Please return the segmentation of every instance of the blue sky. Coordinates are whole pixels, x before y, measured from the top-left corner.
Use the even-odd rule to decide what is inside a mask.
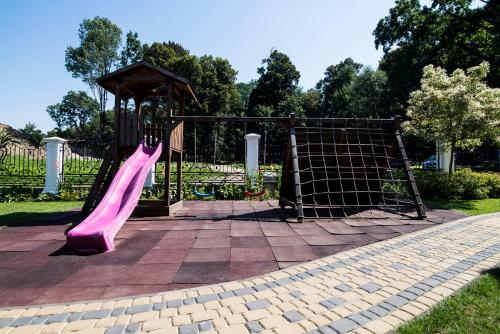
[[[242,1],[226,0],[194,1],[138,0],[75,1],[55,0],[51,1],[3,0],[0,4],[0,121],[18,128],[30,121],[36,124],[43,130],[53,129],[54,125],[45,110],[48,105],[57,103],[68,90],[86,89],[79,79],[72,78],[63,65],[66,46],[78,46],[77,29],[82,19],[97,16],[107,17],[125,31],[137,31],[142,42],[166,41],[172,40],[180,43],[196,55],[210,54],[227,58],[238,72],[238,81],[247,81],[257,78],[256,69],[273,48],[286,53],[301,72],[300,85],[306,89],[314,86],[322,77],[326,67],[349,57],[358,62],[376,67],[382,55],[381,50],[375,50],[372,33],[379,19],[388,14],[395,0],[317,0],[313,1],[279,0],[264,0]]]

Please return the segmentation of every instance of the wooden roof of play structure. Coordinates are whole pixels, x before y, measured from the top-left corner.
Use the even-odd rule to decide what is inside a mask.
[[[108,91],[115,94],[119,83],[121,83],[120,90],[120,99],[125,100],[135,97],[160,96],[166,96],[165,82],[169,82],[173,83],[173,93],[178,97],[188,96],[196,101],[196,98],[189,84],[187,79],[170,71],[164,69],[145,61],[140,61],[103,76],[97,79],[97,83]]]

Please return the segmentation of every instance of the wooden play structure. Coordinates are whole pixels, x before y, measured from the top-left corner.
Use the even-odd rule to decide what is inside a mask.
[[[171,190],[172,182],[170,174],[173,159],[176,163],[176,189],[182,189],[182,165],[184,146],[184,126],[186,122],[199,123],[278,123],[286,135],[279,139],[285,146],[282,162],[282,172],[280,194],[280,204],[283,209],[288,206],[295,210],[297,223],[307,218],[388,218],[391,211],[399,213],[416,211],[416,218],[425,218],[425,211],[405,151],[399,130],[400,119],[297,118],[292,114],[288,117],[186,116],[184,110],[186,99],[197,100],[186,79],[169,71],[144,62],[139,62],[100,78],[97,83],[115,95],[114,130],[114,141],[99,171],[98,175],[82,210],[85,215],[92,211],[106,192],[122,161],[133,152],[142,140],[148,145],[155,146],[162,140],[164,147],[160,160],[164,162],[164,200],[154,201],[141,201],[136,211],[146,215],[169,215],[182,205],[182,191],[176,191],[175,203],[171,203]],[[144,115],[141,105],[148,97],[166,97],[166,104],[151,111],[152,115]],[[129,99],[133,99],[135,106],[134,112],[127,111],[122,105]]]

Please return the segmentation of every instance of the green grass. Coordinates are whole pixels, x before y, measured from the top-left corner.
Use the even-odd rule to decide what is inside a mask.
[[[428,333],[434,333],[447,334],[451,333],[464,334],[481,334],[500,333],[500,268],[496,268],[454,295],[453,295],[437,305],[428,313],[415,319],[408,323],[401,326],[396,333],[405,334]]]
[[[0,226],[10,226],[20,224],[35,219],[47,217],[54,213],[63,212],[76,208],[80,208],[83,204],[83,202],[10,202],[8,203],[0,203]]]
[[[498,212],[500,212],[500,198],[488,198],[490,199],[472,200],[449,200],[445,201],[435,200],[430,201],[431,204],[442,208],[454,210],[462,212],[468,215],[477,215]]]

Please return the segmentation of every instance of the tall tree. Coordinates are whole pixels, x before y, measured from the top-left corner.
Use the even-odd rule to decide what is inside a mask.
[[[351,58],[347,58],[338,64],[329,66],[324,73],[325,77],[318,82],[316,86],[320,93],[320,113],[322,117],[340,117],[347,116],[349,112],[349,90],[353,81],[362,67],[362,65],[353,61]]]
[[[426,139],[435,141],[443,145],[449,145],[451,153],[449,172],[453,172],[453,160],[455,148],[471,149],[478,146],[486,139],[500,140],[500,88],[489,88],[484,81],[488,73],[489,67],[488,62],[483,62],[478,66],[469,68],[466,73],[462,70],[457,68],[449,77],[444,69],[430,65],[425,66],[420,89],[415,91],[410,94],[408,113],[409,121],[404,123],[404,127],[409,133],[418,135]]]
[[[121,51],[120,62],[120,66],[123,67],[134,63],[143,59],[144,54],[144,50],[142,45],[138,37],[138,33],[136,32],[129,31],[126,36],[126,40],[125,45]]]
[[[296,90],[300,78],[300,74],[287,55],[274,49],[267,58],[262,61],[263,66],[259,67],[257,71],[260,75],[255,87],[252,91],[249,98],[249,111],[259,105],[271,107],[276,111],[279,104],[286,100],[288,96],[292,95]]]
[[[78,129],[80,133],[84,132],[87,123],[98,114],[99,106],[96,101],[85,92],[83,91],[69,91],[63,98],[61,102],[47,107],[47,112],[51,118],[51,119],[55,121],[59,129],[70,128]]]
[[[379,67],[387,73],[391,97],[403,108],[406,104],[410,92],[418,88],[421,71],[426,64],[433,64],[442,67],[449,71],[459,68],[465,69],[486,60],[490,63],[491,69],[488,79],[489,84],[494,87],[500,87],[500,55],[498,51],[500,47],[500,2],[493,0],[485,0],[479,5],[472,0],[433,0],[429,6],[422,6],[418,0],[398,0],[387,16],[380,20],[374,32],[376,48],[382,47],[384,55]]]
[[[349,117],[383,118],[392,116],[390,102],[387,91],[387,77],[384,71],[374,70],[369,67],[365,67],[353,80],[349,92]]]
[[[24,127],[24,128],[18,130],[22,133],[22,134],[33,146],[38,147],[39,147],[41,142],[44,137],[44,136],[43,132],[39,129],[37,127],[34,123],[28,122]]]
[[[92,19],[84,19],[80,25],[78,35],[79,35],[80,45],[76,47],[69,46],[66,50],[65,63],[67,70],[72,73],[73,77],[82,79],[84,83],[88,85],[92,93],[98,104],[101,117],[102,125],[104,128],[105,118],[104,114],[107,100],[107,91],[96,83],[96,79],[111,72],[119,58],[118,50],[121,43],[121,29],[108,19],[96,16]]]

